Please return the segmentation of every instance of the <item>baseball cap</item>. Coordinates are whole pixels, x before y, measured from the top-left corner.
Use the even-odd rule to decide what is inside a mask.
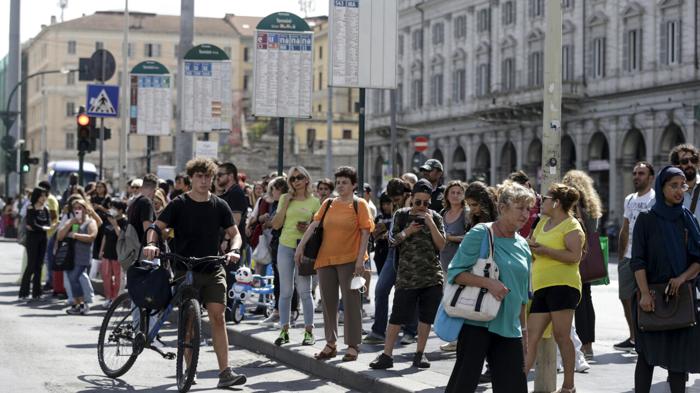
[[[424,193],[431,194],[433,190],[431,183],[424,179],[420,179],[414,186],[412,190],[412,194],[420,193]]]
[[[436,169],[442,172],[443,170],[443,166],[441,162],[439,160],[435,159],[428,159],[420,168],[420,170],[425,171],[430,171],[434,169]]]

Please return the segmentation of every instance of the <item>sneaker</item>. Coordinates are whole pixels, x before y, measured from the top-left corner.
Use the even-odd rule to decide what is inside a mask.
[[[86,315],[89,313],[90,309],[90,308],[88,303],[82,303],[80,307],[80,314],[82,315]]]
[[[430,368],[430,363],[427,358],[423,352],[416,352],[413,357],[412,365],[415,367],[420,368]]]
[[[244,384],[246,382],[247,378],[243,375],[236,374],[231,367],[227,367],[226,369],[219,374],[219,381],[217,385],[218,388],[227,387]]]
[[[316,341],[313,335],[314,334],[310,332],[305,330],[304,335],[303,342],[302,340],[302,345],[307,346],[314,345]]]
[[[575,372],[580,373],[585,373],[591,368],[587,361],[583,360],[584,361],[581,361],[579,365],[575,368]]]
[[[274,343],[276,346],[280,346],[284,344],[288,344],[290,342],[289,337],[288,331],[286,330],[282,330],[277,338]]]
[[[269,326],[273,326],[276,324],[275,323],[279,322],[279,314],[273,313],[268,317],[260,322],[261,325]]]
[[[383,353],[381,353],[375,360],[370,363],[370,367],[373,369],[384,369],[393,368],[393,358]]]
[[[619,343],[612,345],[615,350],[627,352],[634,352],[635,350],[635,342],[628,338],[628,339],[625,340]]]
[[[364,344],[371,345],[379,345],[384,344],[385,338],[372,332],[371,332],[365,336],[362,340],[363,345]]]
[[[405,333],[402,338],[400,342],[401,345],[409,345],[415,343],[416,343],[416,338],[415,336],[411,334]]]
[[[105,309],[109,309],[110,305],[111,307],[112,301],[108,299],[102,304],[102,307]]]
[[[456,352],[457,348],[457,342],[455,341],[453,342],[449,342],[440,346],[440,349],[445,352]]]
[[[81,314],[82,307],[81,309],[80,305],[73,305],[68,309],[67,308],[66,313],[70,315],[77,315]]]

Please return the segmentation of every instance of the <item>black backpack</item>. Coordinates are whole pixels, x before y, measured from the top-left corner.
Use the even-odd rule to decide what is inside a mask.
[[[172,298],[171,283],[171,275],[170,271],[162,266],[156,267],[144,266],[139,263],[133,263],[127,270],[127,289],[131,299],[137,306],[153,310],[159,310],[165,308]]]

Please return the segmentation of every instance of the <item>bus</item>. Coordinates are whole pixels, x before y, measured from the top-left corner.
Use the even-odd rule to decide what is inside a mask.
[[[64,161],[52,161],[48,163],[48,180],[51,185],[52,193],[60,198],[68,187],[69,183],[69,178],[71,173],[78,173],[79,165],[79,161],[75,160],[66,160]],[[98,174],[96,166],[92,163],[84,161],[83,168],[84,175],[82,185],[84,188],[86,184],[97,180]]]

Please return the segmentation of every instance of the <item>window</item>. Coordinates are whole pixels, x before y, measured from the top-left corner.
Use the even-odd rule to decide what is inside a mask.
[[[444,24],[442,23],[437,23],[432,26],[432,41],[433,45],[443,44],[444,40]]]
[[[530,18],[534,18],[543,17],[545,12],[544,4],[544,0],[529,0],[529,14]]]
[[[95,42],[95,50],[105,49],[104,48],[104,43],[100,41],[96,41],[98,42]]]
[[[160,57],[161,49],[161,45],[159,44],[154,44],[148,43],[144,45],[144,56],[147,57]]]
[[[531,52],[528,58],[528,86],[535,87],[542,86],[543,84],[544,53],[541,51]]]
[[[250,60],[250,52],[248,47],[247,46],[243,48],[243,54],[244,62],[249,62]]]
[[[436,106],[441,106],[443,103],[443,74],[436,74],[431,77],[430,96],[430,101],[431,105]]]
[[[307,146],[309,150],[313,151],[314,144],[316,140],[316,129],[310,128],[306,130],[306,138]]]
[[[321,59],[323,59],[323,47],[321,46],[319,46],[318,58]]]
[[[505,25],[511,25],[515,23],[516,19],[516,6],[515,1],[506,1],[503,6],[503,12],[502,16],[503,20],[502,23]]]
[[[454,102],[464,102],[466,97],[466,70],[462,68],[455,71],[453,79],[453,92],[452,97]]]
[[[605,77],[605,68],[606,64],[605,61],[606,37],[600,37],[593,40],[592,51],[592,73],[593,71],[592,78],[601,78]]]
[[[67,80],[67,85],[74,85],[75,83],[75,72],[68,72],[70,73],[66,74]]]
[[[318,77],[318,90],[322,90],[323,88],[323,73],[321,72],[319,72]]]
[[[343,132],[342,139],[347,140],[353,139],[352,136],[352,130],[348,129],[344,129]]]
[[[377,88],[374,92],[373,103],[373,113],[376,114],[380,114],[385,112],[385,97],[384,90],[378,89]]]
[[[415,50],[421,50],[423,47],[423,40],[422,29],[417,29],[412,32],[412,49]]]
[[[573,45],[563,45],[562,48],[562,81],[574,81],[574,50]]]
[[[398,55],[401,56],[404,54],[404,36],[400,34],[399,36],[398,34]]]
[[[247,73],[243,78],[243,89],[244,91],[248,91],[249,89],[249,81],[250,77]]]
[[[397,84],[396,95],[396,104],[397,110],[398,112],[402,112],[403,106],[403,83],[399,83]]]
[[[490,64],[483,63],[485,64],[481,64],[477,67],[476,80],[476,95],[481,97],[490,93]]]
[[[680,64],[681,60],[681,20],[671,20],[663,22],[661,29],[661,63],[665,65],[673,65]]]
[[[458,39],[466,37],[467,26],[466,25],[466,16],[462,15],[455,18],[454,25],[454,37]]]
[[[642,46],[642,33],[641,29],[632,29],[634,30],[629,30],[624,33],[623,42],[623,70],[626,72],[636,72],[641,70],[641,64],[642,56],[641,58]]]
[[[561,5],[562,3],[562,9],[565,10],[572,10],[574,7],[574,0],[562,0]]]
[[[67,102],[66,105],[66,115],[67,117],[71,117],[75,115],[75,103],[73,102]]]
[[[147,144],[149,140],[150,142],[151,146],[151,151],[157,152],[160,151],[160,145],[161,143],[160,136],[148,136],[148,139]]]
[[[75,133],[70,132],[65,134],[65,149],[67,150],[71,150],[75,149]]]
[[[133,45],[132,43],[128,43],[127,48],[127,55],[129,58],[133,57]]]
[[[503,60],[502,71],[502,91],[506,92],[511,91],[515,89],[515,59],[511,57]]]
[[[68,41],[68,54],[75,54],[76,52],[76,41],[72,40],[70,41]]]
[[[478,13],[477,26],[477,30],[479,33],[484,32],[490,31],[490,8],[481,9]]]
[[[422,108],[423,104],[423,83],[422,79],[415,79],[412,81],[411,92],[411,108],[415,109]]]

